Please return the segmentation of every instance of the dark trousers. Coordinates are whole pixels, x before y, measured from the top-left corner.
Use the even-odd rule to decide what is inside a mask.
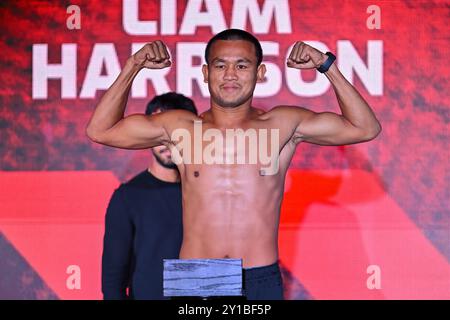
[[[266,266],[251,268],[243,268],[243,277],[244,293],[248,301],[249,300],[283,300],[283,284],[280,269],[278,263],[274,263],[274,264]]]

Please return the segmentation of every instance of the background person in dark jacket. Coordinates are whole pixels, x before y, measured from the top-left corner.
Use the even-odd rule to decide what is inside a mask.
[[[179,255],[182,239],[182,219],[181,186],[177,167],[172,161],[169,149],[164,146],[158,146],[151,149],[153,158],[148,168],[119,187],[113,194],[108,207],[105,222],[104,246],[102,260],[102,291],[105,299],[164,299],[163,292],[163,259],[176,259]],[[170,92],[159,96],[155,96],[147,105],[146,114],[152,114],[172,109],[183,109],[197,114],[196,108],[192,100],[180,94]]]

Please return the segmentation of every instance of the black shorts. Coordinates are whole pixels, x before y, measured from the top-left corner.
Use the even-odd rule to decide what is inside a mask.
[[[243,268],[243,278],[244,294],[248,300],[283,300],[283,284],[280,269],[278,263],[274,263],[274,264],[266,266],[251,268]]]

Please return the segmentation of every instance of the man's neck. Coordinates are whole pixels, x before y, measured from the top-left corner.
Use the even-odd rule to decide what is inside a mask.
[[[161,165],[154,159],[153,160],[150,164],[147,170],[154,176],[158,179],[162,181],[175,183],[180,181],[180,178],[179,173],[177,169],[174,169],[166,168]]]
[[[227,127],[229,128],[240,124],[250,119],[254,112],[253,108],[247,103],[240,106],[232,108],[226,108],[222,107],[212,104],[209,113],[209,117],[204,120],[210,121],[220,127]]]

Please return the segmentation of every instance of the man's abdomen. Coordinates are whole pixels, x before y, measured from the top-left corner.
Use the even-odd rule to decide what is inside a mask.
[[[228,194],[222,192],[210,197],[208,201],[197,200],[192,206],[186,205],[183,217],[184,235],[180,258],[232,258],[243,259],[244,267],[259,266],[273,263],[278,259],[277,242],[279,214],[279,197],[270,197],[255,199],[250,199],[250,192],[243,194],[232,192]]]

